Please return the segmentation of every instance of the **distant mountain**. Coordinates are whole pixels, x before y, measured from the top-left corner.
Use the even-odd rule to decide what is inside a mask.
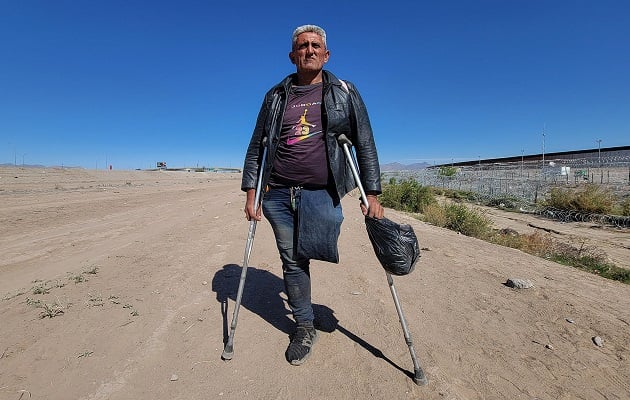
[[[407,165],[396,162],[393,163],[383,164],[380,167],[382,172],[408,171],[412,171],[419,170],[426,168],[430,166],[430,164],[425,162],[419,163],[407,164]]]

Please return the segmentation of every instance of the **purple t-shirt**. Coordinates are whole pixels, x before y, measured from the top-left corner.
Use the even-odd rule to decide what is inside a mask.
[[[280,142],[278,146],[269,185],[276,186],[290,186],[325,187],[328,182],[328,170],[326,149],[321,117],[322,91],[323,85],[321,83],[307,86],[293,86],[289,94],[280,135]]]

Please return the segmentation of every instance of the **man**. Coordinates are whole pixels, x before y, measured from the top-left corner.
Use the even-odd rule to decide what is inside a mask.
[[[383,218],[383,209],[377,197],[381,192],[379,164],[372,132],[366,108],[354,85],[340,80],[323,68],[330,55],[326,42],[326,32],[316,25],[303,25],[294,30],[289,58],[296,67],[296,73],[289,75],[269,91],[265,96],[245,158],[241,188],[248,193],[244,212],[247,220],[261,220],[260,208],[255,212],[255,190],[264,144],[268,149],[262,176],[263,197],[262,208],[273,229],[282,264],[286,295],[297,326],[285,354],[287,361],[294,365],[301,365],[308,357],[318,333],[313,324],[314,316],[311,300],[310,259],[338,262],[337,242],[343,218],[340,199],[357,186],[342,149],[337,142],[337,137],[343,133],[351,140],[355,148],[363,185],[367,195],[368,208],[361,204],[363,214],[378,219]]]

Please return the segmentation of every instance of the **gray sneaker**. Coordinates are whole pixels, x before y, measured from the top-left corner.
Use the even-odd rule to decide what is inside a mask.
[[[285,356],[288,362],[293,365],[302,365],[310,355],[312,347],[317,338],[317,330],[311,325],[298,325],[296,331],[292,336],[291,341],[285,353]]]

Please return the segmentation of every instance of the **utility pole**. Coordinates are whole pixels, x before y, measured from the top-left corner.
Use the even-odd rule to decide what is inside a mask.
[[[522,148],[521,153],[521,177],[523,176],[523,172],[524,156],[524,151]]]
[[[543,127],[542,138],[542,159],[541,174],[541,178],[544,179],[545,161],[545,127]]]
[[[543,127],[542,138],[542,161],[543,167],[544,169],[545,161],[545,127]]]
[[[596,141],[598,144],[598,162],[600,169],[601,167],[601,143],[602,139],[597,139]]]

